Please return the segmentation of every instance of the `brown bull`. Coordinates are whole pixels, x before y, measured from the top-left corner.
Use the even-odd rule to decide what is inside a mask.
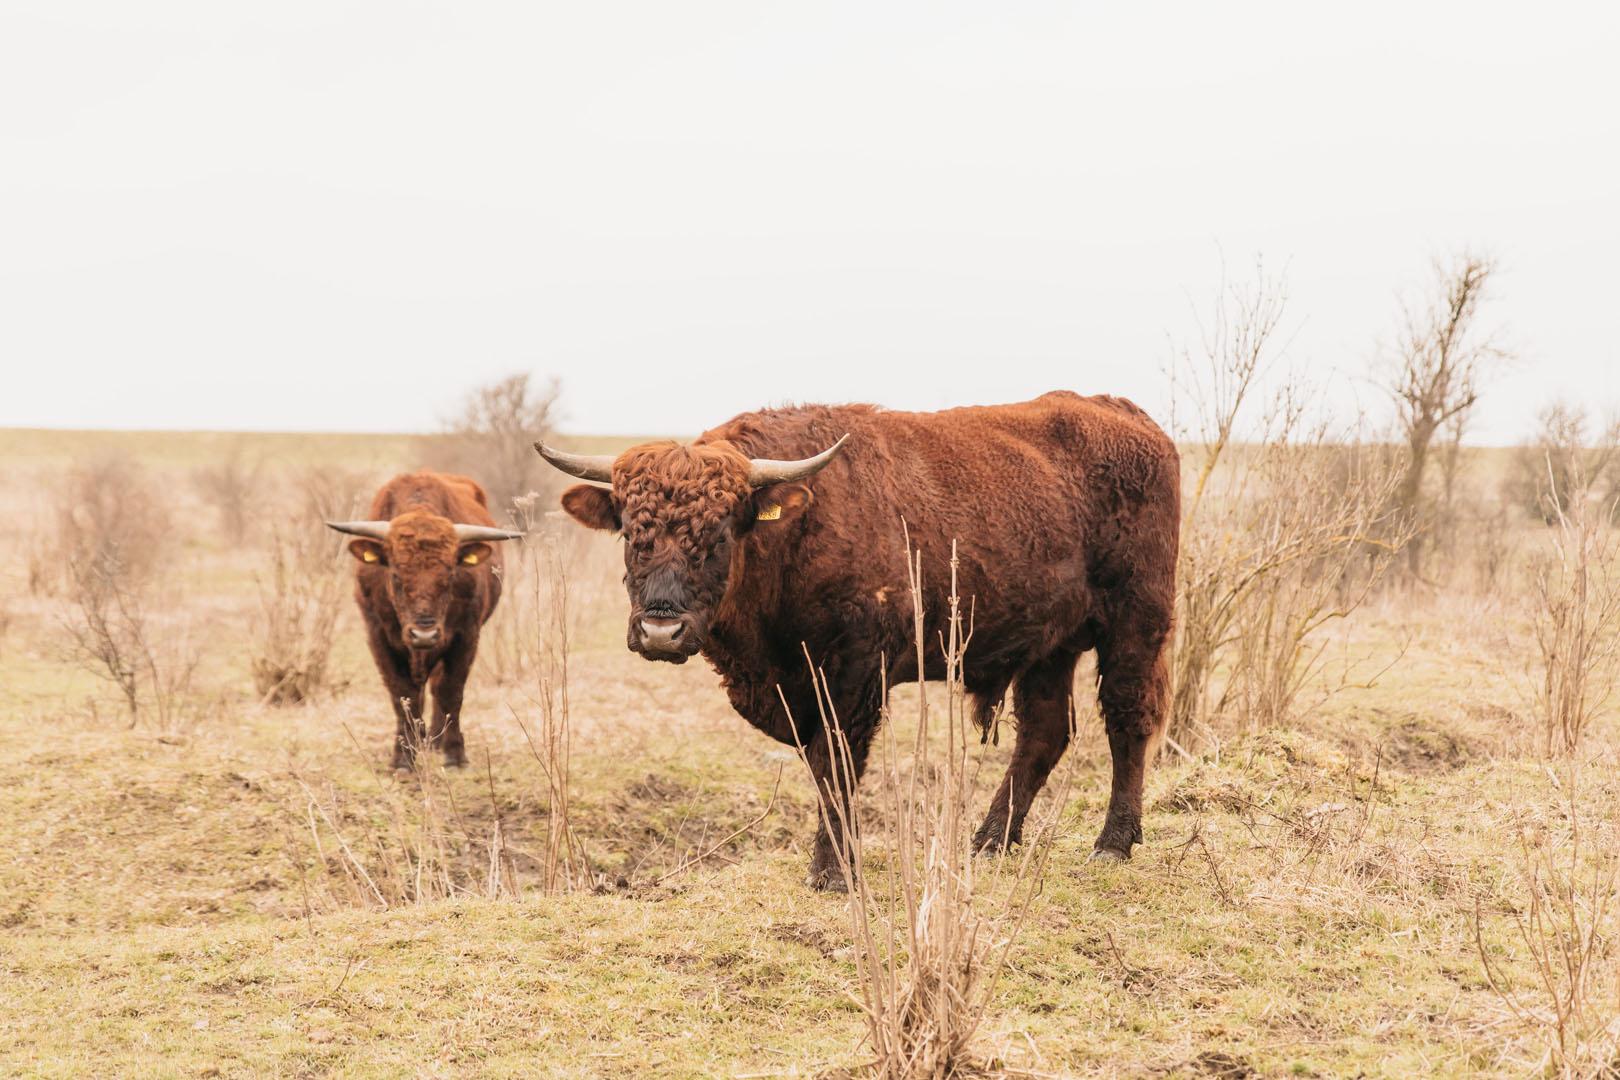
[[[523,533],[495,528],[482,487],[470,478],[424,471],[394,477],[374,495],[370,521],[328,522],[329,528],[358,537],[348,547],[358,562],[355,595],[366,626],[369,646],[397,716],[393,767],[410,767],[423,740],[427,685],[431,679],[434,707],[428,737],[442,748],[447,765],[466,764],[460,717],[465,685],[476,654],[481,628],[493,612],[500,597],[502,556],[495,542],[522,537]]]
[[[949,611],[944,592],[950,540],[958,540],[960,593],[973,621],[962,674],[984,725],[1009,687],[1016,691],[1017,741],[1009,769],[976,838],[981,850],[1019,841],[1025,813],[1068,744],[1073,676],[1080,654],[1096,649],[1102,710],[1113,758],[1112,795],[1094,855],[1124,860],[1139,841],[1144,768],[1164,717],[1179,524],[1179,459],[1173,443],[1140,409],[1122,399],[1055,392],[1022,404],[920,413],[892,412],[866,405],[794,407],[743,414],[685,446],[663,442],[634,447],[613,459],[538,450],[559,469],[612,487],[574,486],[561,497],[565,510],[587,526],[623,532],[630,604],[628,647],[646,658],[679,662],[701,651],[719,672],[734,708],[750,723],[782,742],[804,744],[821,796],[832,799],[832,754],[803,651],[824,670],[858,778],[879,720],[882,686],[944,676],[938,640]],[[918,673],[901,522],[932,572],[925,599],[926,671]],[[833,842],[824,827],[818,834],[809,874],[812,886],[841,887]]]

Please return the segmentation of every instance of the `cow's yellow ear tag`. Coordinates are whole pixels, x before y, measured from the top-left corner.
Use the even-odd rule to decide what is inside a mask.
[[[361,556],[363,562],[368,563],[377,563],[379,558],[376,552],[371,550],[364,550]]]
[[[760,511],[756,514],[756,521],[772,521],[779,520],[782,515],[782,506],[779,504],[774,504]]]
[[[461,564],[471,566],[478,564],[480,558],[478,554],[474,552],[470,552],[461,556]]]

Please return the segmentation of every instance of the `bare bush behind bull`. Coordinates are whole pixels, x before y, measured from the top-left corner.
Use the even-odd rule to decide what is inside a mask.
[[[555,378],[543,383],[519,372],[473,390],[463,399],[459,413],[445,423],[443,431],[419,440],[417,464],[437,471],[477,477],[489,496],[491,509],[498,521],[515,522],[513,501],[531,492],[548,492],[556,488],[548,469],[532,452],[531,445],[548,437],[556,420],[560,386]]]

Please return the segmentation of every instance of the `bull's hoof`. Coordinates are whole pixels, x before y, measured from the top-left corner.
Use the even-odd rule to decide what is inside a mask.
[[[460,749],[453,750],[446,750],[444,756],[444,764],[446,767],[459,768],[467,766],[467,759],[465,753]]]
[[[413,755],[396,753],[392,760],[391,768],[397,772],[410,772],[415,770],[415,761]]]
[[[1016,833],[1009,834],[1004,825],[993,826],[987,822],[975,835],[973,843],[973,854],[989,857],[998,856],[1020,844],[1022,838]]]
[[[841,871],[835,868],[829,870],[812,868],[807,878],[807,884],[811,889],[822,892],[837,893],[845,893],[849,891],[847,883]]]
[[[1105,865],[1117,865],[1129,861],[1131,855],[1109,848],[1099,848],[1093,850],[1087,861]]]

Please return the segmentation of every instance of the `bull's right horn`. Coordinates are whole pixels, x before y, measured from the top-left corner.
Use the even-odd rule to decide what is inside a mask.
[[[365,521],[335,522],[329,521],[324,524],[337,532],[383,541],[387,539],[390,525],[390,521]]]
[[[806,478],[821,470],[839,454],[849,437],[846,433],[827,449],[811,457],[797,460],[750,459],[750,487],[756,488],[775,483],[789,482]]]
[[[613,457],[608,455],[580,455],[554,449],[535,441],[534,448],[546,461],[561,471],[584,480],[611,484]]]

